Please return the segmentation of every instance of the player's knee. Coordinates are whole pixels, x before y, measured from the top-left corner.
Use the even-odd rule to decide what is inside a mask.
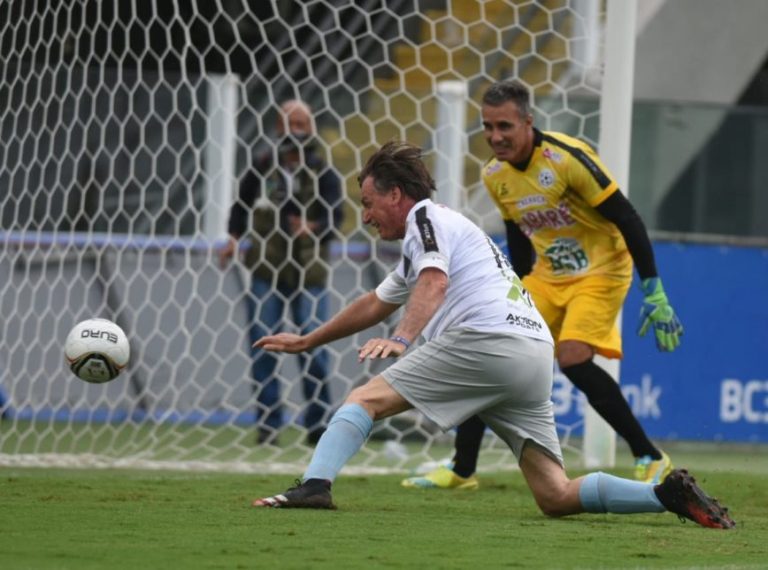
[[[348,395],[345,401],[346,404],[358,404],[371,414],[373,406],[370,396],[364,385],[353,389]]]
[[[532,486],[533,494],[537,505],[544,515],[556,518],[581,512],[581,505],[578,496],[578,485],[574,485],[574,482],[563,475],[561,479],[550,479],[545,483],[541,482]]]
[[[380,376],[376,376],[363,385],[352,390],[346,400],[346,403],[354,403],[359,405],[365,409],[374,420],[379,420],[399,413],[408,409],[412,408],[412,405],[397,392]]]
[[[554,518],[564,516],[566,513],[561,509],[560,504],[555,498],[549,497],[542,498],[537,496],[537,504],[542,513],[546,516]]]
[[[357,404],[363,408],[372,418],[375,421],[384,417],[387,406],[386,398],[384,398],[375,390],[370,389],[367,384],[352,390],[344,403],[352,403]]]
[[[568,515],[573,514],[573,510],[570,506],[566,493],[558,490],[553,490],[545,493],[541,493],[535,497],[538,507],[545,516],[556,518]]]

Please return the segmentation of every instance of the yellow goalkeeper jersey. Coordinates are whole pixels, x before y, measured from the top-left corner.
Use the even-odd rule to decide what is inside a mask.
[[[557,132],[543,132],[535,129],[535,144],[533,153],[527,164],[514,165],[494,158],[485,164],[482,171],[482,178],[487,190],[501,212],[503,219],[514,221],[531,240],[537,257],[532,273],[544,281],[562,283],[578,279],[587,274],[632,279],[632,260],[623,237],[617,227],[594,209],[618,189],[617,184],[590,146],[579,140]]]

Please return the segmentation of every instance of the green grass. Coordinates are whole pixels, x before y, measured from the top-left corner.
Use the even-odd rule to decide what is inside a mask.
[[[764,446],[745,449],[677,446],[673,456],[678,464],[698,464],[695,473],[704,488],[730,506],[739,526],[735,531],[717,531],[680,523],[674,515],[582,515],[553,520],[540,515],[519,473],[482,473],[480,492],[426,492],[401,489],[397,475],[358,477],[341,475],[333,490],[339,511],[329,512],[254,509],[249,506],[253,498],[283,490],[292,483],[289,476],[162,472],[0,468],[0,568],[7,569],[231,568],[310,569],[373,568],[765,568],[768,562],[768,463]],[[627,476],[630,471],[623,465],[613,472]]]

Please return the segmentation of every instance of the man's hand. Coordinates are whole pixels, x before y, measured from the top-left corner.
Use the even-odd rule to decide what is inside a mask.
[[[390,339],[374,338],[367,341],[358,352],[359,362],[365,361],[366,357],[372,360],[377,358],[398,357],[407,350],[407,346],[400,342]]]
[[[683,327],[669,303],[660,279],[656,277],[643,280],[640,284],[644,294],[644,300],[640,314],[640,325],[638,329],[638,334],[643,337],[647,332],[649,327],[653,326],[656,338],[656,343],[659,350],[664,351],[672,351],[680,345],[680,338],[683,334]]]
[[[218,251],[219,264],[222,269],[226,267],[228,263],[238,250],[238,241],[234,237],[230,236],[227,241]]]
[[[281,333],[263,337],[254,343],[253,347],[263,349],[272,352],[300,353],[312,348],[309,344],[304,336],[290,333]]]

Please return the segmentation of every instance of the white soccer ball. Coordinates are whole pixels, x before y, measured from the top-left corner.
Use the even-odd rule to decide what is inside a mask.
[[[99,318],[92,318],[78,323],[69,333],[65,342],[65,359],[71,370],[77,377],[87,382],[98,384],[107,382],[116,378],[127,364],[130,356],[130,347],[126,334],[118,325],[111,321]]]

